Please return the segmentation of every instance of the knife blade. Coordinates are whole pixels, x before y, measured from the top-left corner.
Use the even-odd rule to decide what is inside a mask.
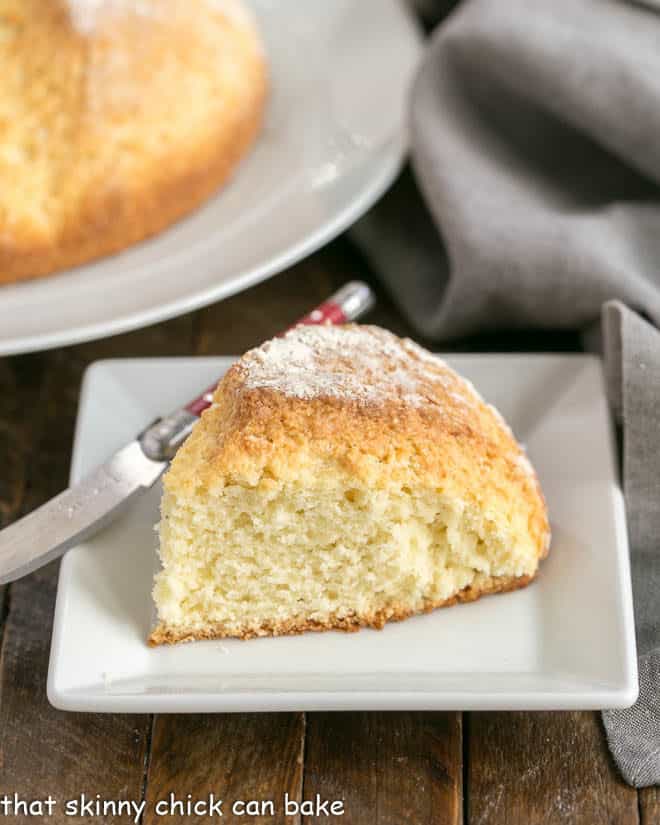
[[[69,488],[32,512],[0,532],[0,584],[5,584],[26,575],[88,538],[118,515],[133,498],[153,485],[166,469],[168,461],[153,461],[146,456],[137,440],[117,451],[109,461],[97,468],[81,482]]]
[[[156,421],[85,478],[0,532],[0,585],[15,581],[51,561],[90,537],[120,514],[133,499],[150,488],[161,476],[178,449],[188,436],[201,414],[212,402],[215,385],[182,408]],[[293,325],[303,324],[344,323],[361,317],[374,303],[372,290],[363,282],[350,282],[317,308]]]

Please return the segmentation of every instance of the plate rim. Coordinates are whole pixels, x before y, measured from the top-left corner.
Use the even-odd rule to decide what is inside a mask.
[[[71,574],[70,558],[65,555],[59,572],[47,681],[47,698],[55,708],[65,711],[141,713],[246,712],[356,710],[576,710],[594,710],[630,707],[638,698],[637,658],[625,503],[615,465],[614,517],[619,530],[614,540],[616,545],[616,567],[622,601],[621,623],[626,652],[621,682],[616,684],[588,682],[570,689],[484,690],[478,688],[473,691],[414,690],[292,691],[247,691],[163,693],[99,693],[94,686],[72,689],[61,688],[57,679],[57,661],[63,628],[64,596]],[[238,356],[104,358],[90,363],[83,376],[72,452],[71,471],[75,476],[80,459],[80,429],[90,391],[98,372],[124,364],[143,366],[195,363],[217,363],[222,370]],[[601,390],[606,399],[601,359],[593,354],[575,353],[491,353],[436,353],[439,357],[457,361],[467,358],[505,360],[512,358],[530,360],[548,357],[595,366],[599,370]],[[615,432],[610,414],[609,429],[611,457],[615,457]]]

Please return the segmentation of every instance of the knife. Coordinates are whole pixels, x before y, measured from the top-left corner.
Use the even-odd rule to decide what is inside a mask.
[[[67,550],[83,542],[120,514],[132,500],[150,488],[161,476],[178,449],[190,433],[203,411],[211,405],[215,384],[184,407],[156,421],[79,483],[74,485],[0,532],[0,585],[19,579],[63,554]],[[347,284],[331,297],[295,324],[339,324],[358,319],[369,310],[375,301],[369,285],[355,281]]]

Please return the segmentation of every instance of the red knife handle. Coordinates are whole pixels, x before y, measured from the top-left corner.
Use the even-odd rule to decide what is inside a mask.
[[[349,282],[336,293],[316,308],[293,324],[289,329],[300,325],[341,324],[354,320],[366,313],[373,305],[374,299],[372,291],[368,285],[362,282]],[[185,410],[198,417],[211,405],[213,396],[218,383],[210,387],[201,395],[186,405]]]
[[[179,447],[188,436],[197,420],[204,410],[211,406],[213,396],[217,386],[217,382],[201,395],[179,410],[155,422],[139,436],[139,441],[144,452],[148,457],[156,461],[170,460]],[[299,325],[332,324],[340,324],[355,320],[367,312],[374,305],[374,295],[369,286],[362,282],[354,281],[347,284],[322,304],[294,324],[291,328]]]

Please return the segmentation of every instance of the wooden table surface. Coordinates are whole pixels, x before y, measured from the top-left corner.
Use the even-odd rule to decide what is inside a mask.
[[[183,799],[189,793],[199,799],[210,792],[227,799],[281,799],[285,791],[293,798],[344,799],[343,817],[237,817],[225,809],[222,822],[305,823],[334,821],[354,825],[482,825],[490,823],[610,825],[660,822],[660,798],[654,789],[637,792],[620,781],[606,749],[599,715],[593,712],[501,713],[380,712],[207,715],[96,715],[54,711],[46,699],[46,679],[58,564],[54,564],[0,591],[0,792],[35,800],[51,794],[60,801],[85,794],[110,799],[148,800],[143,822],[209,822],[204,816],[157,818],[151,803],[172,791]],[[7,524],[66,487],[81,376],[88,363],[104,357],[237,354],[281,330],[351,277],[371,278],[365,264],[344,238],[304,262],[252,290],[195,313],[139,331],[101,341],[35,354],[0,359],[0,523]],[[465,341],[458,349],[568,349],[580,347],[575,335],[532,334]],[[381,293],[378,306],[368,320],[410,335],[411,329]],[[68,819],[61,805],[46,822],[130,822],[130,818]],[[5,821],[34,823],[43,820],[18,816]]]

